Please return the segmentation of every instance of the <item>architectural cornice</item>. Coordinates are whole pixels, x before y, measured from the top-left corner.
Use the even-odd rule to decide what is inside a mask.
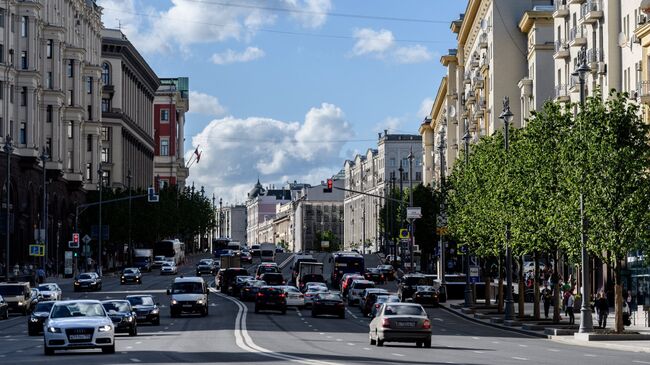
[[[553,24],[553,12],[549,11],[526,11],[522,17],[518,25],[520,30],[524,33],[529,33],[533,26],[536,22],[544,24]]]
[[[459,44],[466,44],[468,38],[471,32],[472,32],[473,24],[477,15],[478,11],[480,5],[482,0],[469,0],[462,23],[459,31],[458,40]]]
[[[439,118],[438,117],[442,108],[442,107],[446,100],[448,85],[448,80],[447,76],[443,77],[439,86],[437,94],[433,104],[431,112],[429,116],[431,119],[431,128],[436,129],[436,124]]]
[[[150,94],[154,96],[160,84],[160,81],[158,77],[145,60],[126,37],[123,39],[118,39],[110,37],[106,37],[102,36],[102,57],[109,58],[118,58],[122,59],[143,83]]]

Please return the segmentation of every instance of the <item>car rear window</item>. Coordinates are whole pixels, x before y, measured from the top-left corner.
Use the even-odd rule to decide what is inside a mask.
[[[373,288],[376,286],[372,283],[357,283],[355,284],[354,285],[354,289],[362,289]]]
[[[401,305],[387,305],[384,312],[385,315],[409,315],[422,316],[426,316],[426,312],[424,310],[421,306],[417,306],[407,305],[409,306]]]
[[[405,277],[404,280],[404,284],[407,285],[425,285],[430,284],[430,280],[428,278],[422,277]]]

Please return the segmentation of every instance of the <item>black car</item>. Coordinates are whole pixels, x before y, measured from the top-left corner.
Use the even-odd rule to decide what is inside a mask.
[[[9,310],[7,302],[4,299],[0,294],[0,319],[7,319],[9,318],[8,311]]]
[[[378,268],[368,268],[364,274],[364,279],[372,281],[378,284],[382,284],[385,283],[386,279],[385,277]]]
[[[254,300],[257,294],[262,287],[267,285],[267,283],[261,280],[247,280],[244,285],[240,291],[240,300],[245,301]]]
[[[49,317],[51,309],[55,302],[53,301],[45,301],[37,304],[35,308],[28,319],[28,336],[34,336],[43,333],[43,327],[44,323]]]
[[[127,300],[109,300],[101,302],[108,315],[111,319],[115,327],[115,333],[121,332],[130,334],[129,336],[137,336],[137,323],[136,314],[133,310],[129,301]]]
[[[397,294],[402,302],[412,298],[415,292],[418,285],[433,285],[433,279],[422,274],[409,274],[404,276],[399,280]]]
[[[219,284],[221,292],[227,294],[234,295],[238,294],[235,287],[236,278],[239,276],[250,276],[247,270],[243,268],[228,268],[223,271],[220,283]]]
[[[269,286],[263,286],[259,291],[256,297],[254,313],[258,313],[263,310],[274,310],[279,311],[285,315],[287,310],[286,295],[282,288]]]
[[[154,298],[150,295],[128,295],[125,299],[131,304],[132,308],[135,312],[136,316],[136,322],[140,323],[147,322],[156,325],[160,325],[160,320],[159,307],[157,303],[155,303]]]
[[[142,276],[141,271],[137,268],[125,268],[122,273],[121,276],[120,280],[120,284],[123,285],[127,283],[131,283],[142,284]]]
[[[412,301],[419,304],[423,305],[427,305],[438,306],[439,304],[439,292],[432,286],[425,285],[421,286],[417,286],[415,292],[412,297]]]
[[[262,274],[261,279],[262,281],[266,282],[267,285],[285,285],[285,281],[283,275],[280,273],[264,273],[266,274]]]
[[[74,282],[74,291],[76,292],[82,290],[101,290],[102,286],[102,280],[97,273],[91,272],[86,273],[82,273],[78,275]]]
[[[311,316],[315,317],[319,315],[335,315],[342,319],[345,318],[345,306],[342,297],[337,293],[331,293],[327,292],[318,294],[314,297],[312,305],[312,311]]]
[[[218,269],[213,259],[203,259],[198,262],[198,263],[196,267],[196,276],[201,276],[202,274],[215,275],[216,275]]]
[[[243,263],[252,263],[252,254],[248,251],[242,250],[240,254],[240,262]]]

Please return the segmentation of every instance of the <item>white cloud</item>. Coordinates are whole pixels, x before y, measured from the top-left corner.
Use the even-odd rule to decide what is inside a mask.
[[[265,56],[265,52],[261,49],[256,47],[248,47],[242,52],[237,52],[233,50],[229,49],[227,51],[220,53],[216,53],[212,55],[211,60],[214,63],[218,65],[222,65],[234,63],[239,63],[252,61],[261,58]]]
[[[424,119],[426,117],[431,113],[432,105],[433,107],[434,98],[428,97],[421,101],[420,107],[416,116]]]
[[[317,183],[338,171],[342,166],[341,152],[345,143],[353,134],[352,129],[340,108],[332,104],[324,103],[317,107],[310,109],[302,122],[289,122],[260,117],[238,118],[231,116],[213,120],[200,132],[192,138],[192,147],[188,151],[186,158],[190,157],[196,147],[200,145],[202,152],[200,163],[193,166],[190,171],[190,179],[200,186],[214,186],[219,196],[226,195],[228,201],[242,201],[246,199],[245,193],[249,191],[259,176],[264,184],[274,183],[277,187],[284,182],[296,180],[302,182]],[[314,181],[306,179],[318,179]]]
[[[332,8],[331,0],[284,0],[290,10],[296,10],[296,12],[292,13],[292,17],[298,20],[303,27],[310,28],[319,28],[327,21],[327,14]]]
[[[433,57],[432,53],[425,47],[419,44],[411,46],[404,47],[400,47],[395,50],[393,55],[398,63],[403,63],[408,64],[425,62],[431,60]]]
[[[226,109],[219,101],[217,97],[207,94],[196,91],[190,91],[190,112],[214,116],[219,116],[225,113]]]
[[[353,48],[353,52],[356,56],[367,54],[381,55],[388,50],[394,45],[394,37],[391,31],[383,29],[378,31],[368,28],[363,28],[361,29],[356,29],[353,35],[356,39],[356,42]]]

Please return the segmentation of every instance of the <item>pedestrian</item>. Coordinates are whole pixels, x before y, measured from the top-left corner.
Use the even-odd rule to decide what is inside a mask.
[[[602,329],[602,328],[606,328],[607,321],[607,317],[609,312],[609,304],[606,297],[604,292],[600,292],[598,297],[594,305],[598,316],[598,327]]]
[[[37,271],[38,280],[39,284],[43,283],[45,279],[46,275],[45,271],[41,266]]]
[[[575,298],[572,292],[573,291],[568,291],[568,297],[566,303],[566,312],[569,317],[569,324],[575,324],[574,309]]]
[[[545,318],[548,319],[549,317],[549,311],[553,296],[551,290],[546,284],[544,288],[542,291],[542,297],[543,301]]]

